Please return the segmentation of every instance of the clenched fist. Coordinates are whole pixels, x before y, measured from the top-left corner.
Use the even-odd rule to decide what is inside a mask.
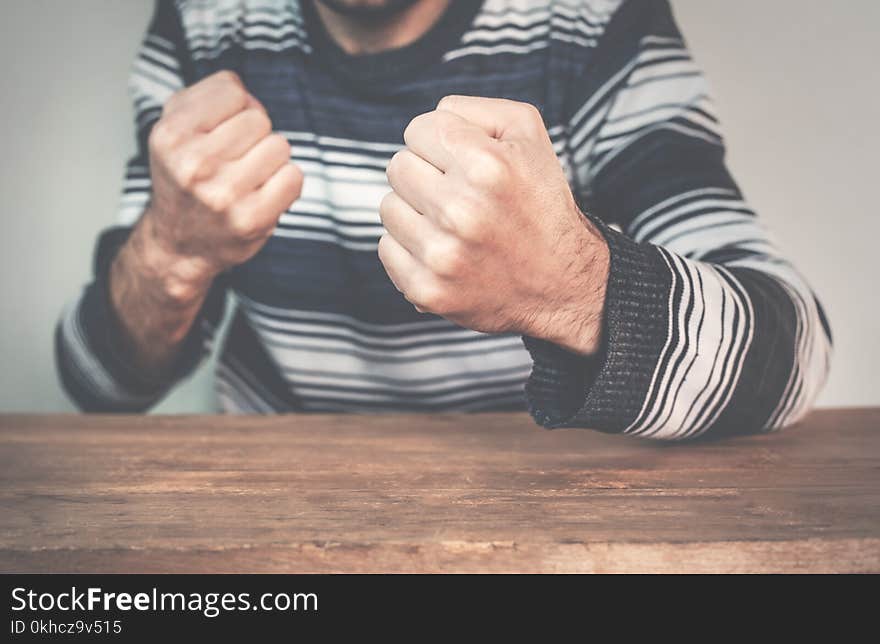
[[[172,288],[182,291],[201,289],[223,270],[246,261],[258,251],[272,233],[280,216],[301,193],[302,172],[290,162],[291,147],[282,135],[272,133],[272,125],[264,107],[246,91],[240,79],[233,72],[221,71],[173,95],[164,107],[162,116],[152,130],[149,141],[150,165],[153,185],[151,203],[141,222],[149,231],[149,238],[174,266]]]
[[[438,314],[462,326],[484,332],[513,332],[547,340],[580,354],[594,353],[599,346],[610,255],[604,237],[578,209],[538,111],[533,106],[508,100],[450,96],[440,101],[436,110],[414,118],[403,135],[407,147],[393,156],[386,170],[392,190],[380,204],[380,214],[387,233],[380,240],[378,254],[393,283],[419,311]]]

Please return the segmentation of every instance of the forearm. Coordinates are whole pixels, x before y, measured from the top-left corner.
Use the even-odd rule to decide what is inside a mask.
[[[830,333],[820,307],[806,283],[776,249],[740,193],[724,162],[725,149],[705,80],[690,57],[667,2],[623,2],[597,45],[591,67],[606,72],[606,82],[573,86],[573,107],[568,128],[576,144],[570,156],[574,188],[588,213],[622,230],[602,229],[610,247],[610,267],[603,310],[602,345],[590,358],[564,349],[558,339],[523,337],[536,363],[526,389],[534,418],[547,427],[585,427],[649,438],[674,440],[776,429],[793,422],[809,409],[829,370]]]
[[[787,265],[750,255],[721,263],[691,260],[656,246],[636,242],[610,231],[611,264],[604,317],[604,344],[597,354],[587,359],[548,343],[525,338],[536,364],[527,388],[531,410],[540,423],[550,427],[585,427],[655,439],[675,440],[777,429],[795,421],[809,408],[827,373],[830,342],[818,306],[805,283]]]
[[[135,340],[130,337],[111,295],[111,272],[125,267],[129,257],[136,258],[137,238],[131,228],[115,227],[104,232],[99,239],[94,256],[94,277],[76,300],[67,307],[58,325],[55,340],[55,357],[62,383],[74,402],[83,410],[93,412],[142,412],[154,404],[178,381],[192,371],[207,352],[209,337],[221,320],[225,306],[225,286],[222,279],[215,280],[193,319],[182,323],[167,338],[183,332],[183,327],[188,327],[186,337],[169,342],[159,330],[148,333],[138,342],[148,349],[149,356],[156,356],[153,345],[165,347],[165,359],[140,360],[135,356]],[[134,303],[121,306],[128,318],[134,320],[168,320],[168,309],[159,304],[164,299],[140,300],[148,280],[136,279],[138,272],[122,270],[123,279],[117,281],[122,301]],[[158,325],[138,323],[137,328],[158,329]],[[141,362],[154,363],[156,367],[145,367]]]
[[[141,219],[111,265],[109,276],[109,293],[111,305],[120,324],[126,353],[132,365],[153,380],[160,380],[170,375],[182,345],[199,314],[211,285],[213,277],[209,270],[197,261],[179,256],[164,248],[156,233],[148,211]]]

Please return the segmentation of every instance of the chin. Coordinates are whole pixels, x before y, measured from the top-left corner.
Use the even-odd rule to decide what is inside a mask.
[[[317,2],[338,13],[346,16],[370,19],[382,18],[392,16],[411,6],[421,0],[316,0]]]

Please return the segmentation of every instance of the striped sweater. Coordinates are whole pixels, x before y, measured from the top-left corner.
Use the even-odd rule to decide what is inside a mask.
[[[681,439],[773,430],[798,420],[807,410],[828,375],[831,333],[821,308],[800,274],[782,257],[725,167],[723,142],[703,75],[694,64],[665,0],[494,0],[454,3],[426,35],[407,47],[363,56],[349,56],[334,43],[307,0],[159,0],[131,78],[139,151],[127,166],[119,225],[102,234],[95,253],[94,280],[64,313],[56,334],[56,355],[64,387],[84,410],[135,411],[148,409],[209,353],[229,295],[236,310],[222,346],[215,382],[220,408],[228,413],[528,410],[545,427],[585,427],[658,439]],[[508,98],[537,105],[578,204],[606,235],[611,257],[601,351],[583,358],[537,338],[477,333],[416,310],[395,290],[376,256],[377,241],[383,232],[377,206],[389,188],[384,172],[409,120],[451,93]],[[217,279],[183,347],[172,378],[153,382],[132,367],[108,293],[109,265],[151,196],[146,139],[166,100],[177,90],[221,69],[233,69],[267,109],[276,130],[286,135],[305,177],[302,196],[281,217],[272,237],[255,257]]]

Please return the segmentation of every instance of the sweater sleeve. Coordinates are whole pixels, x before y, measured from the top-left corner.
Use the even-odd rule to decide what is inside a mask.
[[[158,0],[151,23],[134,62],[129,88],[133,99],[137,136],[137,152],[127,165],[118,217],[119,225],[104,231],[95,248],[93,267],[94,277],[78,298],[65,309],[57,326],[55,336],[55,359],[61,381],[73,401],[84,411],[101,412],[143,411],[155,404],[174,384],[189,374],[209,350],[213,332],[221,320],[225,302],[225,289],[221,279],[214,284],[197,319],[185,340],[173,370],[163,380],[151,380],[135,369],[127,353],[124,332],[110,301],[108,276],[113,259],[149,202],[151,189],[147,142],[152,127],[161,115],[162,107],[169,97],[185,85],[189,76],[186,47],[176,8],[171,0]]]
[[[618,9],[600,41],[591,67],[604,81],[586,90],[569,123],[578,199],[609,242],[611,263],[600,353],[589,358],[581,358],[543,341],[524,338],[535,362],[526,390],[532,415],[546,427],[588,427],[608,432],[671,440],[775,430],[795,422],[807,412],[828,376],[832,335],[820,305],[803,278],[783,256],[746,202],[726,167],[724,146],[704,79],[688,53],[666,0],[628,0]]]

